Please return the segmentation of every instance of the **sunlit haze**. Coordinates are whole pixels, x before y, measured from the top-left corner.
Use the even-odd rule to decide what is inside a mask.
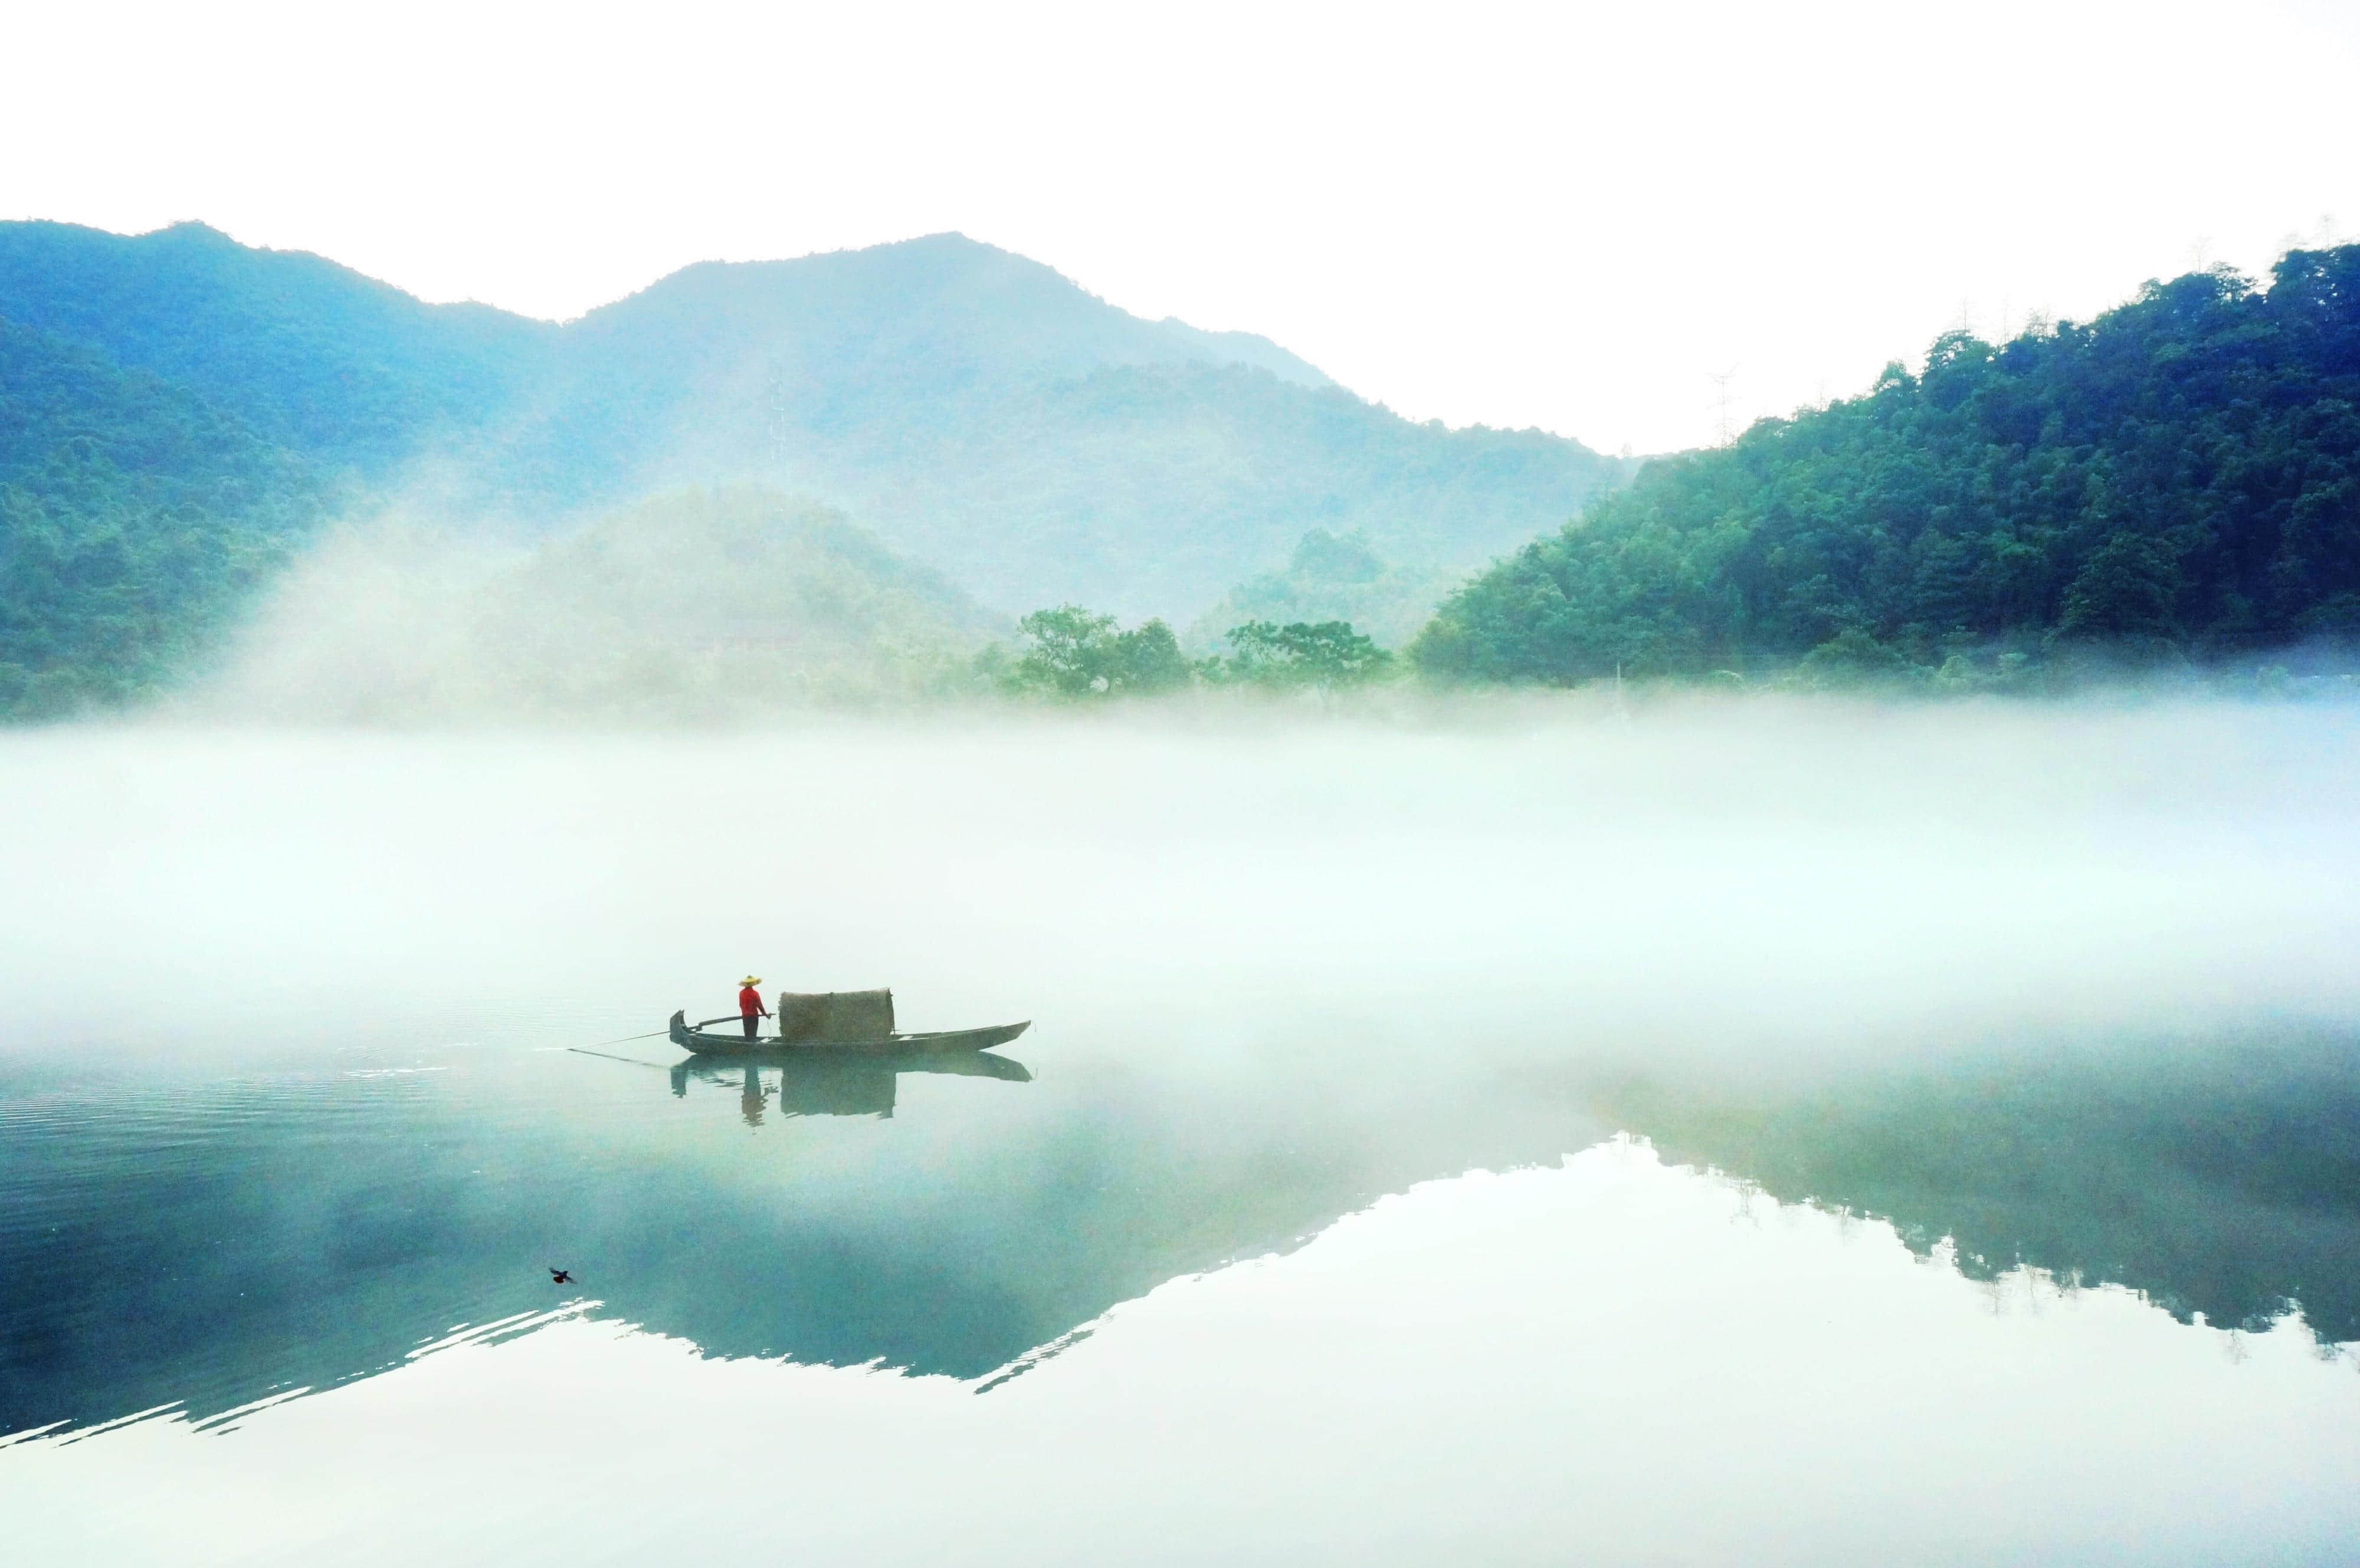
[[[2007,1],[1972,5],[1291,6],[872,6],[91,5],[19,8],[4,31],[14,69],[0,104],[0,217],[60,219],[128,232],[200,218],[252,245],[316,251],[434,300],[475,299],[542,317],[569,318],[698,259],[783,257],[954,229],[1043,261],[1131,311],[1268,334],[1360,393],[1415,418],[1552,429],[1603,449],[1657,451],[1713,441],[1727,425],[1852,390],[1957,323],[1996,334],[2036,312],[2086,317],[2154,278],[2218,261],[2258,270],[2287,245],[2348,232],[2360,211],[2349,111],[2360,24],[2310,0],[2244,7]]]

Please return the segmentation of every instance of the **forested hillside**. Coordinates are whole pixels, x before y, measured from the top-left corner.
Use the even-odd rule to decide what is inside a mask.
[[[235,416],[266,439],[324,463],[388,477],[397,466],[452,440],[474,440],[551,376],[558,328],[477,305],[434,306],[313,255],[251,249],[201,223],[183,223],[135,238],[56,223],[0,223],[0,318],[83,344],[121,366],[149,371]]]
[[[0,715],[45,716],[134,697],[165,681],[177,666],[205,649],[255,589],[282,567],[295,543],[327,507],[332,489],[302,461],[194,395],[144,373],[124,371],[95,353],[0,320]]]
[[[2179,278],[2090,322],[2032,332],[1997,347],[1959,332],[1937,340],[1919,376],[1891,365],[1866,396],[1753,428],[1730,447],[1653,462],[1627,490],[1592,503],[1582,518],[1501,562],[1449,599],[1413,648],[1423,670],[1459,680],[1565,681],[1605,674],[1699,672],[1806,657],[1820,667],[1970,670],[1980,659],[2099,646],[2135,656],[2222,656],[2320,637],[2360,637],[2360,245],[2287,254],[2264,289],[2224,268]]]

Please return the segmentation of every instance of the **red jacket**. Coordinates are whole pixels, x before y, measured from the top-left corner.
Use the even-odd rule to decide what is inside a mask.
[[[758,990],[751,986],[742,987],[738,998],[742,1016],[768,1015]]]

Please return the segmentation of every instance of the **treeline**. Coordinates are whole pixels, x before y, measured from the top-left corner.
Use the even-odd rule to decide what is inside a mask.
[[[994,643],[977,656],[972,668],[979,686],[1006,694],[1086,702],[1118,697],[1165,695],[1196,687],[1222,687],[1265,691],[1338,691],[1369,685],[1396,672],[1393,657],[1344,621],[1282,624],[1255,620],[1229,628],[1225,649],[1201,659],[1187,658],[1172,628],[1159,618],[1123,630],[1116,618],[1070,604],[1029,614],[1022,619],[1022,646],[1016,651]]]
[[[1406,645],[1470,571],[1435,567],[1406,567],[1381,557],[1363,532],[1338,535],[1322,527],[1305,532],[1284,569],[1261,573],[1235,586],[1208,610],[1193,618],[1182,635],[1184,646],[1206,648],[1219,641],[1229,628],[1254,619],[1280,625],[1347,620],[1388,648]]]
[[[2223,267],[2147,287],[2136,299],[2088,323],[2037,329],[1997,347],[1961,332],[1936,340],[1922,375],[1891,365],[1867,396],[1754,427],[1730,447],[1653,462],[1627,489],[1591,503],[1579,521],[1502,561],[1452,595],[1407,651],[1420,670],[1450,680],[1564,683],[1609,674],[1689,675],[1786,667],[1994,681],[2071,650],[2104,648],[2112,658],[2218,659],[2313,638],[2360,638],[2360,245],[2286,254],[2265,289]]]

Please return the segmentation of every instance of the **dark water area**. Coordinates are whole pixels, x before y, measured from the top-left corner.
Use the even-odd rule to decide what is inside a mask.
[[[610,1560],[769,1561],[763,1541],[643,1501],[710,1478],[709,1444],[773,1455],[805,1550],[823,1561],[1561,1561],[1568,1541],[1602,1561],[2336,1562],[2360,1435],[2360,732],[2332,713],[2195,708],[1899,711],[1733,706],[1641,716],[1508,713],[1480,724],[820,731],[795,735],[448,737],[64,732],[0,744],[0,812],[22,824],[0,920],[0,1519],[60,1561],[297,1562],[370,1532],[364,1561],[541,1561],[566,1554],[543,1520],[579,1521]],[[889,1066],[689,1062],[654,1030],[673,1008],[721,1013],[749,969],[777,990],[892,985],[905,1028],[1033,1023],[991,1059]],[[890,1476],[937,1477],[916,1514]]]

